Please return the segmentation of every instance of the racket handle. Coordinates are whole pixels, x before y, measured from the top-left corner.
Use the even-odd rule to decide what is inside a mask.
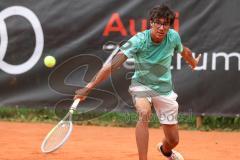
[[[77,107],[80,101],[80,99],[78,98],[76,99],[75,99],[70,109],[73,110],[75,110]]]

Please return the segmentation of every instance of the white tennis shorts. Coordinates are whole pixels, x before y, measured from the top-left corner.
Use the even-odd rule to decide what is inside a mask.
[[[162,95],[148,96],[140,95],[146,97],[155,109],[156,113],[161,124],[177,124],[178,122],[177,118],[178,114],[178,110],[179,106],[177,101],[176,100],[178,96],[177,95],[173,90],[169,95]],[[150,88],[146,86],[140,85],[136,86],[131,86],[129,87],[129,91],[132,95],[134,99],[133,99],[134,101],[136,96],[137,98],[139,95],[135,93],[137,93],[147,91],[145,92],[149,92]]]

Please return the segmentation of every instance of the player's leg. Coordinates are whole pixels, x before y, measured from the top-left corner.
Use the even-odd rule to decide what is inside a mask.
[[[162,141],[162,147],[160,148],[163,153],[167,156],[170,156],[171,154],[172,149],[176,147],[178,145],[179,141],[178,125],[176,124],[172,125],[168,125],[164,124],[162,126],[164,133],[165,136]]]
[[[162,142],[158,144],[158,149],[163,155],[167,157],[171,160],[183,160],[183,158],[180,153],[177,152],[173,150],[174,146],[175,148],[179,142],[178,123],[177,119],[178,111],[178,104],[176,100],[177,96],[177,94],[173,92],[170,95],[166,96],[159,96],[152,98],[152,101],[157,114],[160,122],[162,125],[165,137],[164,138]]]
[[[137,123],[136,126],[135,135],[136,133],[136,141],[138,149],[139,156],[139,160],[147,160],[148,145],[149,135],[148,127],[148,123],[150,119],[151,113],[151,105],[147,98],[142,98],[134,97],[135,105],[139,118]]]

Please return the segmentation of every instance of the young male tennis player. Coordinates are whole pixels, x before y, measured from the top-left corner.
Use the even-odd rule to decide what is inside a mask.
[[[174,12],[165,5],[159,5],[161,6],[156,6],[150,10],[150,24],[151,28],[135,35],[124,45],[121,48],[117,55],[112,59],[111,63],[104,65],[91,82],[83,89],[76,90],[75,100],[77,98],[84,100],[92,89],[104,80],[108,78],[108,76],[125,62],[130,57],[134,58],[135,62],[135,72],[132,78],[132,83],[129,89],[134,98],[134,103],[139,116],[139,120],[136,126],[136,139],[139,156],[139,160],[147,160],[149,134],[148,129],[148,124],[151,113],[151,105],[155,108],[165,136],[161,143],[157,144],[157,149],[167,158],[170,160],[183,160],[182,154],[172,149],[179,143],[178,123],[177,118],[178,110],[177,95],[173,90],[171,72],[170,68],[173,54],[177,52],[181,54],[183,58],[190,66],[193,70],[197,65],[201,56],[200,54],[197,58],[193,58],[192,53],[188,48],[182,45],[179,34],[171,28],[174,22],[175,16]]]

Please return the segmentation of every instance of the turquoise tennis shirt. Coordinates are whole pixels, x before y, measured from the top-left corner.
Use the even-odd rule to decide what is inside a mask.
[[[168,95],[173,89],[172,79],[170,65],[171,67],[172,58],[173,54],[178,52],[179,53],[183,51],[183,48],[179,34],[174,29],[169,29],[168,33],[164,39],[161,43],[154,43],[151,38],[151,30],[146,30],[137,34],[130,39],[121,47],[121,51],[129,58],[134,58],[135,70],[134,74],[132,78],[132,84],[136,82],[136,83],[144,85],[150,88],[158,94],[163,95]]]

